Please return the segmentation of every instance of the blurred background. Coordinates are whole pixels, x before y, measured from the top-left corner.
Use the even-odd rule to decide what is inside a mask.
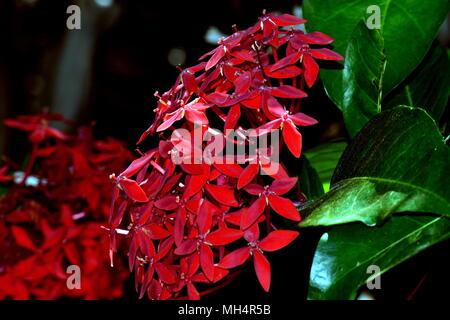
[[[263,9],[291,13],[302,2],[294,0],[282,1],[258,1],[257,5],[249,1],[234,0],[213,2],[204,0],[196,1],[146,1],[100,0],[57,1],[47,0],[1,0],[0,11],[2,49],[0,53],[0,118],[12,117],[17,115],[38,112],[45,106],[51,110],[79,123],[96,121],[96,134],[112,136],[126,141],[132,147],[140,135],[151,123],[157,99],[153,95],[155,91],[164,92],[171,87],[179,73],[175,65],[192,66],[202,54],[212,49],[219,36],[232,33],[232,24],[236,24],[238,28],[248,28],[261,14]],[[8,154],[15,158],[22,156],[20,145],[15,144],[16,138],[14,130],[8,131],[1,125],[0,132],[0,154]],[[65,10],[74,3],[81,8],[81,30],[68,30],[66,22],[70,15]]]

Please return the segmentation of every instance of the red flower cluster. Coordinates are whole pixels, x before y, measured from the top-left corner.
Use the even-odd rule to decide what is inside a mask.
[[[303,85],[311,87],[317,78],[319,67],[314,59],[343,60],[341,56],[326,48],[317,48],[316,45],[328,45],[334,40],[320,32],[307,34],[290,26],[306,23],[302,19],[286,14],[278,16],[264,13],[255,25],[245,30],[238,31],[219,42],[219,46],[199,59],[207,61],[181,71],[180,75],[172,88],[159,97],[154,123],[147,129],[138,142],[142,143],[148,136],[159,133],[158,144],[136,160],[118,176],[112,175],[116,185],[110,221],[111,252],[115,251],[117,232],[122,224],[129,232],[129,267],[135,271],[136,289],[140,286],[141,298],[146,292],[151,299],[181,298],[186,291],[189,299],[197,299],[201,296],[194,283],[216,284],[220,281],[233,278],[229,270],[243,264],[252,256],[257,277],[265,290],[269,291],[271,275],[270,265],[264,253],[278,250],[289,244],[298,236],[298,231],[276,230],[271,211],[289,220],[300,221],[300,215],[293,203],[304,200],[297,187],[297,177],[292,177],[280,161],[277,170],[268,170],[274,161],[268,147],[254,148],[255,152],[243,155],[244,163],[237,163],[236,157],[225,154],[222,147],[209,152],[207,158],[214,161],[199,161],[198,151],[207,150],[218,141],[236,145],[255,146],[255,139],[272,134],[273,130],[281,129],[282,135],[280,145],[297,158],[301,156],[302,140],[298,127],[314,125],[317,121],[299,111],[301,99],[307,97]],[[260,240],[260,223],[266,224],[265,236]],[[192,137],[199,133],[205,139],[199,144]],[[233,130],[234,136],[221,133],[216,129]],[[180,128],[190,133],[189,137],[178,133]],[[174,162],[174,156],[182,159],[181,163]]]
[[[110,199],[108,192],[113,192],[108,173],[117,170],[123,170],[132,157],[123,144],[113,139],[103,141],[93,140],[91,127],[79,128],[77,136],[69,136],[48,125],[50,121],[63,121],[62,116],[46,113],[37,115],[26,116],[5,120],[6,125],[29,132],[29,138],[33,145],[33,150],[25,170],[11,161],[0,169],[0,181],[8,188],[6,194],[0,196],[0,299],[54,299],[66,296],[87,299],[115,298],[122,296],[123,284],[128,272],[121,262],[116,270],[110,267],[108,251],[108,233],[103,226],[109,213]],[[77,265],[80,269],[80,288],[69,288],[66,283],[72,273],[67,271],[68,265]]]

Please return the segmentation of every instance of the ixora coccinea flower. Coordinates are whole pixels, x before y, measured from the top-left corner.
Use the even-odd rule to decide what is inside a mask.
[[[66,121],[59,115],[45,112],[41,114],[23,116],[3,121],[6,125],[27,132],[33,147],[26,168],[5,158],[6,164],[0,167],[0,182],[8,191],[0,196],[0,299],[54,299],[66,297],[88,299],[109,299],[121,297],[123,293],[123,284],[129,273],[124,264],[118,261],[116,269],[110,269],[108,233],[105,227],[109,213],[111,185],[108,174],[114,170],[123,170],[131,159],[131,155],[123,143],[110,138],[106,140],[95,140],[90,126],[80,127],[76,135],[66,135],[50,125],[52,121]],[[67,272],[69,266],[79,267],[80,272],[79,285],[67,286],[71,273]]]
[[[154,122],[142,135],[138,142],[140,150],[144,144],[151,147],[119,175],[110,175],[115,184],[109,221],[111,256],[117,251],[116,242],[117,236],[125,234],[129,241],[128,257],[130,270],[134,270],[136,290],[152,299],[199,299],[201,295],[215,290],[235,278],[246,261],[252,261],[259,281],[264,290],[270,290],[271,268],[266,254],[281,249],[297,238],[299,232],[279,229],[284,220],[300,221],[301,217],[295,205],[306,200],[298,186],[297,179],[283,163],[283,157],[300,157],[302,149],[301,127],[315,125],[317,121],[300,111],[301,100],[307,98],[305,87],[313,86],[317,78],[319,68],[316,59],[329,60],[343,60],[339,54],[320,46],[329,44],[334,40],[320,32],[305,33],[293,27],[307,21],[288,14],[278,15],[264,13],[253,27],[243,30],[235,29],[235,33],[219,42],[219,46],[202,56],[198,65],[180,71],[180,75],[171,89],[158,97]],[[238,150],[238,154],[228,152],[230,145]]]

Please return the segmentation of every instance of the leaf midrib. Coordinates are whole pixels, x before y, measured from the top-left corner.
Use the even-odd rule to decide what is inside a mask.
[[[361,176],[363,177],[356,177],[350,178],[337,182],[338,183],[345,181],[354,180],[366,180],[380,182],[384,182],[401,185],[416,189],[420,191],[430,195],[436,198],[440,201],[446,203],[449,207],[450,209],[450,204],[446,199],[439,195],[428,189],[426,189],[417,185],[402,181],[385,178],[375,177],[365,176]]]

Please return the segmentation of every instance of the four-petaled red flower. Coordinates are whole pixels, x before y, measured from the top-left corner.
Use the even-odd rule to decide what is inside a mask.
[[[271,279],[271,272],[270,263],[262,252],[272,252],[280,249],[286,246],[294,240],[300,233],[296,231],[280,230],[271,231],[264,239],[259,240],[260,236],[259,228],[257,224],[256,224],[244,232],[244,237],[248,244],[247,246],[233,251],[224,257],[217,266],[226,269],[234,268],[246,262],[250,256],[253,256],[254,268],[259,281],[265,291],[269,291]]]
[[[241,228],[245,230],[254,224],[268,206],[269,206],[280,215],[288,219],[295,221],[300,221],[300,215],[294,205],[289,199],[281,197],[279,196],[286,193],[293,188],[297,183],[297,178],[288,178],[286,179],[274,180],[270,186],[263,186],[256,184],[251,184],[244,188],[244,190],[253,195],[259,196],[257,200],[253,202],[253,203],[242,217],[241,224]]]

